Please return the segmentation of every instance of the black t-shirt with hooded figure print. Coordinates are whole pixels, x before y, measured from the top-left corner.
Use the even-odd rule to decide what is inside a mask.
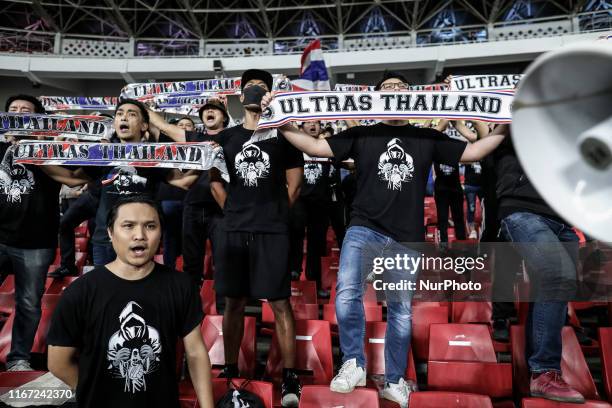
[[[219,134],[216,140],[223,148],[230,179],[227,185],[227,196],[224,208],[224,220],[221,227],[224,231],[237,231],[257,233],[287,233],[289,212],[286,170],[304,166],[303,154],[289,143],[279,131],[277,137],[254,143],[246,143],[254,132],[238,125],[224,130]]]
[[[423,222],[425,189],[429,171],[433,161],[449,164],[457,164],[466,146],[465,142],[454,140],[433,129],[418,128],[411,125],[393,126],[380,123],[372,126],[358,126],[347,130],[327,139],[336,160],[355,159],[357,186],[357,193],[352,205],[352,214],[350,226],[364,226],[390,237],[399,242],[422,242],[424,238],[424,226]]]
[[[76,280],[64,291],[53,316],[47,340],[48,345],[78,348],[79,375],[76,393],[79,408],[133,407],[138,408],[179,408],[176,368],[176,344],[201,323],[203,316],[201,301],[196,287],[188,276],[156,264],[152,272],[144,278],[132,281],[120,278],[105,267],[98,267]]]
[[[14,163],[9,143],[0,143],[0,243],[6,245],[18,248],[31,249],[54,248],[57,246],[57,233],[59,226],[59,192],[62,185],[45,174],[38,166],[18,164]]]

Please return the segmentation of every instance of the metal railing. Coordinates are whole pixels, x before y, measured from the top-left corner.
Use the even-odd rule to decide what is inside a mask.
[[[203,39],[133,38],[112,37],[95,35],[76,35],[72,34],[60,35],[56,33],[14,29],[0,26],[0,54],[50,54],[63,55],[61,43],[64,39],[129,43],[129,57],[245,57],[259,55],[275,55],[300,54],[312,38],[304,37],[291,37],[240,39]],[[507,27],[521,27],[556,22],[571,27],[571,32],[578,33],[612,30],[612,11],[600,11],[580,13],[572,16],[556,16],[509,22],[499,22],[487,25],[476,25],[408,31],[398,31],[373,35],[364,34],[324,35],[318,37],[325,52],[350,51],[364,49],[388,49],[486,42],[499,40],[495,34],[496,30],[507,31]],[[550,36],[550,32],[538,32],[530,36],[534,38]],[[77,57],[80,55],[67,55]]]

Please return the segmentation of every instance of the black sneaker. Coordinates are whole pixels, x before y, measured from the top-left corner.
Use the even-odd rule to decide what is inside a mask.
[[[48,277],[59,279],[69,276],[77,276],[79,271],[75,268],[71,268],[63,266],[60,266],[57,268],[52,272],[48,274]]]
[[[220,372],[217,378],[226,378],[230,379],[235,378],[240,378],[240,374],[238,369],[233,367],[228,366],[224,366],[223,370]]]
[[[285,377],[281,386],[281,406],[287,408],[297,408],[299,404],[299,401],[301,393],[301,386],[300,381],[298,377],[295,373],[288,373]]]
[[[492,329],[493,327],[492,339],[498,342],[502,342],[506,343],[509,342],[509,324],[508,320],[504,319],[497,319],[493,322]]]

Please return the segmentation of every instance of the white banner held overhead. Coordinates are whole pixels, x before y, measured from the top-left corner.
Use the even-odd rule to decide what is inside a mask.
[[[41,136],[48,137],[56,137],[77,138],[80,140],[92,141],[109,140],[114,132],[112,119],[104,117],[79,115],[50,115],[30,113],[0,113],[0,135],[5,135],[35,137]]]
[[[457,91],[472,91],[495,90],[509,90],[513,89],[523,76],[522,74],[511,74],[509,75],[480,75],[458,76],[453,76],[452,78],[450,90]]]
[[[114,110],[118,102],[119,98],[117,97],[78,97],[56,96],[38,96],[46,111],[60,111],[83,110]]]
[[[508,124],[511,120],[511,107],[513,96],[503,92],[448,92],[424,91],[422,92],[307,92],[278,94],[263,112],[259,122],[258,129],[278,127],[290,121],[303,120],[388,119],[424,119],[445,118],[455,120],[475,120]]]

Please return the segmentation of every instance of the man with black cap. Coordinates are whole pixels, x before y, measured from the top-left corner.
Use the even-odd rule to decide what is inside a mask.
[[[364,347],[365,319],[362,301],[366,277],[374,269],[376,257],[386,261],[397,256],[414,258],[421,255],[405,244],[424,242],[423,224],[425,189],[429,170],[434,160],[441,163],[454,164],[460,161],[476,161],[494,149],[504,138],[499,135],[491,135],[470,145],[450,138],[436,130],[414,127],[406,120],[389,119],[372,126],[356,126],[327,139],[316,139],[289,124],[279,129],[294,146],[311,156],[318,157],[332,157],[337,160],[354,159],[357,177],[357,186],[350,225],[342,246],[337,284],[336,307],[341,350],[343,354],[343,366],[330,385],[331,391],[349,393],[357,386],[366,386],[366,365]],[[411,335],[411,295],[410,290],[387,292],[387,329],[385,339],[385,377],[384,398],[399,403],[402,408],[407,407],[411,388],[404,380]],[[376,90],[401,92],[409,89],[407,81],[400,73],[387,72],[378,84]],[[383,270],[382,281],[396,284],[405,280],[415,281],[417,270],[394,267]],[[262,108],[266,108],[273,97],[267,94],[262,101]]]
[[[32,370],[29,362],[30,352],[41,315],[41,301],[48,269],[54,258],[59,226],[59,192],[62,183],[74,186],[81,184],[76,180],[70,180],[57,173],[58,168],[54,166],[38,166],[14,164],[10,143],[0,142],[0,231],[0,264],[10,261],[15,277],[15,320],[12,331],[11,348],[6,365],[8,371],[27,371]],[[44,108],[40,101],[29,95],[15,95],[8,98],[4,111],[25,114],[45,114]],[[12,143],[17,143],[17,138],[13,138]]]
[[[215,268],[215,290],[226,299],[223,326],[223,333],[226,364],[222,375],[226,377],[239,377],[237,361],[244,330],[244,310],[248,299],[267,299],[274,313],[278,340],[283,360],[282,407],[297,407],[301,390],[299,380],[294,370],[295,358],[295,330],[294,319],[289,299],[291,294],[290,275],[287,268],[289,247],[288,226],[289,208],[298,197],[303,173],[303,154],[288,143],[280,131],[274,138],[254,143],[250,141],[261,115],[261,98],[272,89],[272,77],[269,72],[258,70],[248,70],[242,75],[240,100],[244,107],[244,124],[223,130],[216,139],[223,149],[230,179],[227,185],[227,195],[220,187],[218,176],[211,180],[212,193],[224,211],[224,217],[219,226],[214,250]]]
[[[214,247],[214,229],[222,215],[222,211],[211,194],[208,172],[202,172],[197,181],[187,192],[183,203],[182,236],[183,271],[187,272],[200,287],[202,285],[206,244],[206,240],[210,239]],[[210,140],[215,140],[218,135],[229,123],[229,117],[223,98],[211,98],[199,110],[198,114],[205,128],[205,132],[197,132],[192,130],[184,129],[184,126],[169,124],[157,113],[149,110],[151,124],[157,129],[170,137],[176,141],[199,142]]]

